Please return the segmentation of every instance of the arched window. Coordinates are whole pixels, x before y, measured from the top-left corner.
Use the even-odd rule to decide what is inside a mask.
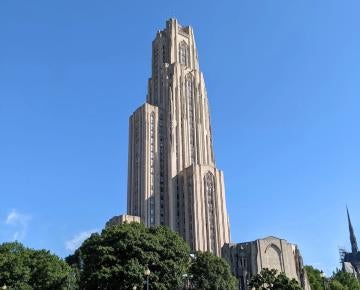
[[[204,188],[205,192],[204,192],[207,202],[207,207],[208,217],[207,226],[210,237],[210,251],[214,253],[215,253],[216,249],[216,240],[215,219],[215,201],[214,203],[215,195],[215,179],[213,174],[209,171],[204,177]]]
[[[267,267],[275,269],[281,272],[283,271],[281,259],[282,254],[280,249],[279,248],[279,247],[274,244],[269,244],[271,245],[268,245],[265,251],[265,253],[264,262],[265,262]]]
[[[188,65],[189,57],[189,50],[188,46],[185,41],[182,41],[179,45],[179,62],[184,65]]]

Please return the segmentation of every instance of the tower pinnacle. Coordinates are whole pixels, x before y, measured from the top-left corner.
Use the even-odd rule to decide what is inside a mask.
[[[348,224],[349,225],[350,239],[352,249],[352,253],[354,253],[354,254],[358,252],[358,247],[356,238],[353,227],[351,221],[349,211],[347,207],[346,206],[347,210]]]

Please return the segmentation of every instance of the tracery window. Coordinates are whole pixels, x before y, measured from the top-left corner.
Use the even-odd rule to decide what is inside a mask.
[[[188,65],[189,59],[189,48],[185,41],[182,41],[179,45],[179,62],[184,65]]]
[[[282,255],[281,251],[278,246],[274,245],[275,244],[271,244],[265,249],[264,261],[269,268],[270,264],[272,268],[277,270],[280,272],[284,271],[283,270],[282,265],[281,259],[282,261],[281,255]]]

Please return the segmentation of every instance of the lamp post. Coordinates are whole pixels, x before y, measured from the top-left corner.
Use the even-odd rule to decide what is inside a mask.
[[[185,280],[185,289],[192,289],[191,280],[193,277],[193,275],[185,273],[184,275],[183,273],[183,277]]]
[[[193,285],[191,279],[192,281],[193,275],[191,274],[185,274],[183,275],[187,280],[186,289],[193,289]],[[189,258],[190,268],[191,266],[196,259],[196,255],[194,253],[190,253]]]
[[[133,290],[137,290],[137,286],[133,286],[132,290],[133,288]]]
[[[145,277],[146,275],[146,280],[147,288],[145,289],[149,290],[149,282],[150,270],[147,268],[144,272]]]
[[[4,289],[4,290],[7,289],[7,287],[5,283],[3,284],[3,286],[1,286],[1,289]],[[3,277],[2,276],[0,276],[0,281],[3,280]],[[0,285],[1,285],[1,284]]]
[[[189,280],[188,275],[186,272],[184,275],[183,273],[183,277],[185,280],[185,289],[189,289]]]
[[[324,272],[322,271],[321,270],[320,275],[323,280],[323,284],[324,290],[326,290],[326,277]]]

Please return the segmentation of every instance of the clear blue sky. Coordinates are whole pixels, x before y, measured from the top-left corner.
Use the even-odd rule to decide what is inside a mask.
[[[306,262],[331,273],[338,265],[338,246],[349,247],[345,205],[349,205],[355,229],[360,239],[360,82],[360,1],[307,0],[191,1],[44,1],[0,0],[0,242],[19,239],[28,246],[48,249],[63,257],[71,253],[70,249],[90,231],[101,229],[108,218],[126,211],[127,150],[128,142],[128,116],[145,101],[147,82],[150,72],[151,42],[157,30],[162,29],[167,18],[176,17],[182,24],[194,26],[201,68],[204,73],[211,107],[217,165],[224,171],[233,242],[242,242],[273,235],[298,244]]]

